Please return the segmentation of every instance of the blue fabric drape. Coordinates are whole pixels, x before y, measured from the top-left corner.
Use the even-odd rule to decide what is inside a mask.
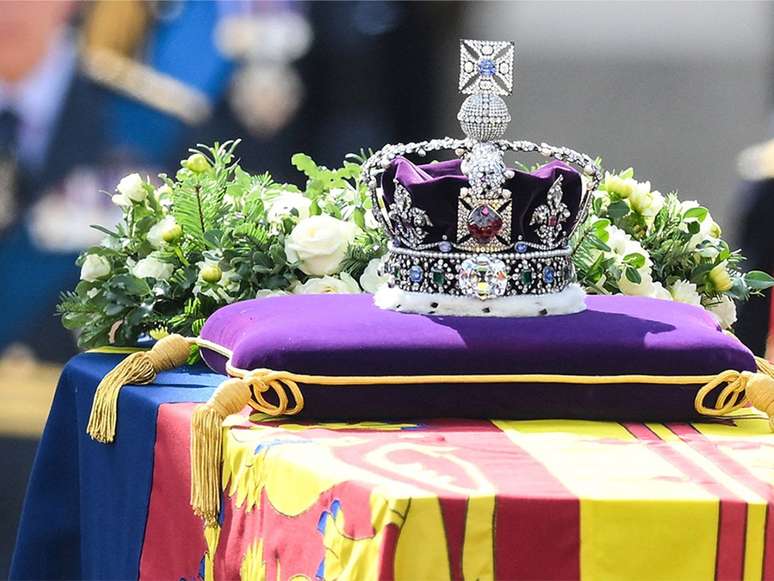
[[[222,378],[201,366],[162,373],[151,387],[126,387],[120,394],[116,442],[106,445],[92,441],[85,431],[94,392],[101,378],[121,360],[122,356],[92,353],[75,356],[66,366],[61,377],[34,464],[25,501],[10,575],[11,579],[136,579],[138,575],[152,480],[157,411],[160,403],[205,402]]]

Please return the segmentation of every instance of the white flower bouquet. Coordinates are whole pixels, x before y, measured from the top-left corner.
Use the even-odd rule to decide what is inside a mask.
[[[223,305],[260,296],[289,293],[342,293],[373,292],[384,281],[378,266],[387,244],[374,218],[365,185],[360,182],[361,158],[352,155],[338,170],[320,166],[304,154],[294,155],[291,163],[307,177],[304,189],[274,182],[269,174],[251,175],[241,169],[233,156],[236,142],[193,150],[174,177],[162,175],[160,187],[134,173],[120,181],[112,200],[124,210],[122,220],[112,229],[94,226],[106,235],[102,243],[86,250],[79,258],[82,279],[73,292],[64,293],[59,309],[65,327],[79,330],[79,343],[84,349],[108,344],[131,345],[147,334],[156,338],[168,332],[197,335],[207,317]],[[734,303],[773,285],[774,280],[763,272],[740,272],[741,254],[731,251],[706,208],[651,189],[649,182],[634,181],[632,169],[619,174],[609,174],[594,196],[591,214],[575,238],[575,262],[580,281],[591,293],[643,295],[701,305],[714,313],[726,328],[736,319]]]
[[[736,320],[735,301],[745,301],[750,296],[774,285],[774,279],[766,273],[755,271],[745,273],[740,269],[744,258],[739,251],[732,251],[721,237],[721,230],[707,209],[694,201],[680,201],[675,193],[664,195],[652,189],[650,182],[635,181],[633,169],[616,174],[607,172],[605,179],[593,196],[591,212],[575,241],[574,261],[581,284],[591,293],[639,295],[703,306],[714,314],[723,328],[730,328]]]
[[[380,256],[385,252],[385,241],[370,211],[371,202],[360,179],[360,160],[355,157],[334,171],[317,165],[307,155],[296,154],[291,161],[307,178],[304,191],[293,185],[274,182],[268,174],[251,175],[241,169],[234,158],[235,142],[193,150],[174,177],[160,175],[160,188],[135,173],[122,179],[112,200],[124,210],[122,219],[113,229],[93,226],[107,235],[101,244],[87,249],[79,258],[82,279],[73,292],[64,293],[59,308],[65,327],[79,330],[79,343],[84,349],[107,344],[132,345],[145,335],[158,337],[169,332],[197,334],[207,317],[224,304],[271,294],[374,291],[382,281],[377,268]]]

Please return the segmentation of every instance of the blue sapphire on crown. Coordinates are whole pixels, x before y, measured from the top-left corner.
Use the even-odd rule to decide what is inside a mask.
[[[479,61],[478,66],[479,72],[483,77],[490,78],[497,72],[497,68],[493,60],[488,58],[484,58]]]

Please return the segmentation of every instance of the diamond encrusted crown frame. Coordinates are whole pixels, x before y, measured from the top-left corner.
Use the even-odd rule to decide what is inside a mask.
[[[389,250],[383,267],[390,287],[411,295],[426,293],[433,296],[466,297],[480,301],[517,296],[545,295],[562,292],[575,282],[569,240],[576,228],[586,217],[593,192],[601,180],[601,171],[592,158],[565,147],[502,139],[511,118],[502,96],[512,94],[514,74],[514,42],[461,40],[459,90],[466,97],[457,116],[466,139],[445,138],[406,144],[388,144],[371,156],[363,166],[363,179],[368,184],[376,215],[390,237]],[[427,228],[433,225],[432,216],[412,203],[411,193],[396,179],[393,202],[386,202],[381,184],[382,176],[397,157],[414,155],[425,157],[430,151],[453,150],[461,160],[461,169],[468,182],[468,187],[462,187],[456,200],[450,200],[457,208],[456,238],[427,241]],[[503,156],[507,151],[536,153],[577,166],[585,180],[578,213],[570,224],[571,212],[562,199],[563,175],[557,177],[528,219],[538,239],[526,241],[522,236],[512,237],[512,200],[520,192],[511,192],[503,185],[516,174],[506,167]]]

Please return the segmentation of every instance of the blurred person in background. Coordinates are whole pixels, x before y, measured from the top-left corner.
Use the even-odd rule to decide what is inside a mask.
[[[375,2],[309,3],[275,2],[147,2],[127,0],[116,2],[5,2],[0,13],[0,261],[3,271],[0,300],[7,307],[0,333],[0,353],[21,344],[38,358],[62,362],[75,352],[74,341],[53,316],[60,292],[73,287],[79,277],[74,261],[79,252],[104,237],[89,224],[110,224],[119,216],[108,195],[125,174],[172,172],[193,144],[243,138],[238,152],[246,169],[271,172],[278,179],[297,179],[288,160],[293,153],[303,150],[327,164],[339,163],[345,153],[396,139],[414,139],[435,129],[434,94],[410,95],[413,81],[440,73],[431,64],[434,52],[455,39],[456,7]],[[430,22],[445,24],[431,29],[444,32],[426,34]],[[425,78],[421,86],[443,86]]]
[[[774,232],[771,227],[774,222],[774,140],[765,143],[753,146],[743,151],[739,158],[739,168],[744,180],[741,195],[741,204],[743,208],[740,227],[741,238],[740,245],[747,259],[744,268],[761,270],[774,275]],[[735,333],[756,355],[774,357],[773,335],[770,331],[774,320],[772,311],[771,290],[767,290],[763,296],[753,297],[747,302],[740,305],[737,324],[733,327]]]
[[[79,252],[105,236],[88,225],[113,223],[120,215],[109,195],[123,176],[136,172],[145,175],[174,172],[194,144],[242,138],[238,153],[246,170],[271,172],[277,180],[299,180],[290,163],[290,155],[300,150],[329,165],[339,163],[345,153],[398,140],[414,140],[437,131],[440,96],[426,91],[426,87],[444,87],[434,55],[456,45],[460,4],[411,4],[367,1],[328,3],[253,1],[117,1],[79,2],[63,0],[54,2],[11,1],[0,4],[0,303],[4,310],[0,330],[0,471],[5,475],[0,500],[0,579],[7,570],[21,501],[37,438],[47,413],[58,369],[35,361],[63,362],[76,352],[74,340],[53,315],[61,292],[76,285],[80,273],[74,263]]]

